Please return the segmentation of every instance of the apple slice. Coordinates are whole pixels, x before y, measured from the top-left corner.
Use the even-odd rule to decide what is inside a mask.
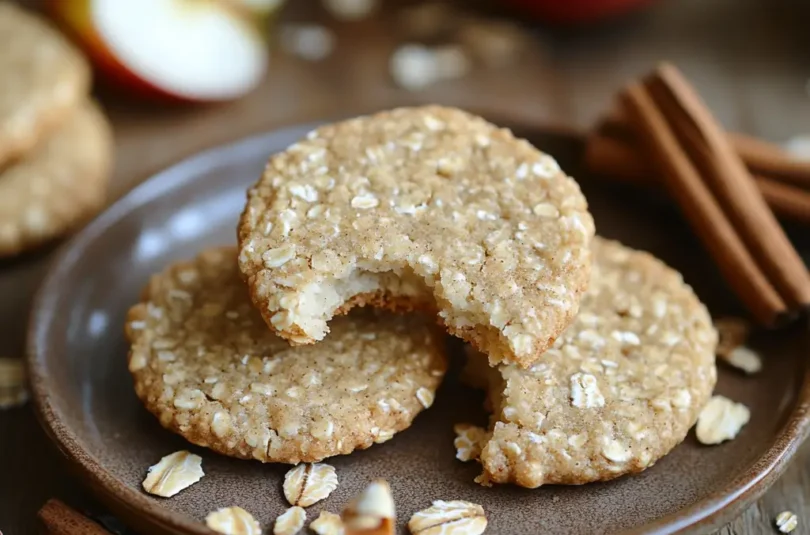
[[[195,102],[209,102],[230,100],[246,94],[259,83],[267,68],[268,51],[265,43],[254,26],[223,2],[192,0],[52,0],[52,11],[76,37],[95,64],[101,77],[143,96]]]

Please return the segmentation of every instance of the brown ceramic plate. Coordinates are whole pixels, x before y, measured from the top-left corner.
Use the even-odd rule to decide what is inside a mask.
[[[234,460],[192,446],[204,459],[205,478],[171,499],[152,498],[140,489],[146,469],[163,455],[190,446],[163,428],[136,400],[125,364],[127,348],[122,332],[123,318],[151,273],[208,245],[234,243],[236,220],[244,201],[246,186],[257,178],[269,154],[281,150],[310,130],[305,126],[286,129],[201,154],[159,174],[115,204],[63,249],[46,277],[35,304],[29,338],[29,359],[35,399],[42,424],[78,473],[113,511],[143,533],[210,534],[201,521],[208,512],[224,506],[241,505],[269,527],[286,506],[280,487],[287,466]],[[341,483],[335,494],[308,510],[311,521],[322,508],[336,512],[372,478],[386,478],[394,488],[401,533],[409,516],[435,499],[463,499],[482,504],[490,520],[489,533],[570,533],[707,531],[735,515],[764,492],[783,469],[808,431],[807,411],[810,406],[805,329],[796,330],[757,337],[754,342],[766,361],[763,373],[750,377],[722,368],[717,391],[751,407],[752,419],[736,440],[716,447],[701,447],[692,434],[668,456],[642,474],[606,483],[575,487],[553,486],[530,490],[507,486],[483,489],[472,481],[479,467],[454,460],[452,424],[463,421],[485,422],[481,394],[459,385],[451,373],[432,408],[418,417],[413,426],[390,442],[329,461],[337,468]],[[656,253],[682,272],[715,314],[735,313],[735,302],[725,291],[721,280],[674,209],[656,198],[581,178],[601,234]],[[527,134],[534,143],[552,153],[573,173],[581,144],[577,139]]]

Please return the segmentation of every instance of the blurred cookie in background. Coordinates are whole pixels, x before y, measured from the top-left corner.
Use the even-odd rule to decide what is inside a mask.
[[[8,2],[1,2],[0,7],[0,74],[0,167],[21,156],[62,124],[87,93],[90,81],[90,69],[82,55],[55,29],[42,19]]]
[[[30,152],[0,171],[0,258],[10,256],[34,247],[63,234],[94,215],[104,205],[112,159],[112,135],[106,119],[97,105],[85,101],[55,133],[39,144]]]

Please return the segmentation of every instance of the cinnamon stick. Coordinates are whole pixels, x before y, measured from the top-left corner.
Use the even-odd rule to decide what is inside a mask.
[[[50,535],[112,535],[111,533],[95,522],[56,499],[51,499],[38,511],[38,516]]]
[[[743,155],[747,166],[753,172],[775,177],[806,188],[810,188],[810,162],[798,159],[791,156],[778,146],[743,134],[733,133],[728,135],[738,154]]]
[[[620,139],[606,133],[597,132],[590,135],[587,141],[584,158],[586,169],[598,176],[605,176],[637,185],[655,185],[655,173],[646,156],[639,148],[637,140]],[[782,183],[763,176],[754,175],[754,179],[761,194],[775,214],[786,219],[805,224],[810,224],[810,192],[789,184]]]
[[[728,139],[734,149],[752,173],[787,182],[806,189],[810,189],[810,161],[797,159],[786,152],[780,146],[739,133],[733,133],[727,132]],[[599,129],[613,138],[626,139],[633,136],[632,129],[625,111],[618,107],[614,107],[601,121]]]
[[[668,188],[715,260],[722,274],[743,302],[757,319],[764,324],[774,324],[787,310],[785,303],[760,268],[685,152],[645,87],[634,82],[620,95],[633,123],[648,147],[653,160],[661,170]]]
[[[797,307],[810,306],[810,273],[764,200],[747,168],[730,144],[724,131],[714,119],[696,92],[675,67],[665,64],[645,83],[653,99],[666,118],[680,144],[684,147],[753,256],[787,304]]]

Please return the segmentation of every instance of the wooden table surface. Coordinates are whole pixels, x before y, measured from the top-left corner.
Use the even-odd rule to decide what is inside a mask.
[[[477,70],[463,80],[444,83],[420,93],[408,93],[393,86],[387,78],[387,59],[398,40],[396,28],[390,21],[371,21],[335,26],[339,41],[334,57],[316,65],[274,54],[269,77],[256,92],[237,102],[221,106],[176,108],[149,106],[101,94],[115,128],[117,155],[112,197],[117,197],[151,174],[198,150],[286,124],[357,113],[404,104],[434,102],[458,105],[538,124],[553,123],[586,128],[608,106],[612,94],[628,79],[649,69],[657,60],[668,59],[680,66],[696,85],[717,115],[729,127],[779,141],[810,130],[810,97],[807,82],[810,72],[810,34],[806,31],[810,10],[808,2],[781,0],[672,0],[653,5],[649,10],[603,27],[584,31],[537,30],[539,44],[520,63],[502,70]],[[73,505],[98,509],[77,481],[64,471],[59,454],[48,442],[29,406],[0,413],[0,530],[7,535],[36,533],[35,511],[49,498],[56,496]],[[799,514],[799,533],[810,533],[810,444],[806,445],[787,472],[761,500],[724,529],[722,533],[772,533],[774,516],[787,508]],[[0,287],[0,354],[22,356],[30,292]],[[0,264],[0,273],[20,272],[33,286],[46,266],[48,250]],[[292,18],[305,16],[308,10],[297,0]]]

